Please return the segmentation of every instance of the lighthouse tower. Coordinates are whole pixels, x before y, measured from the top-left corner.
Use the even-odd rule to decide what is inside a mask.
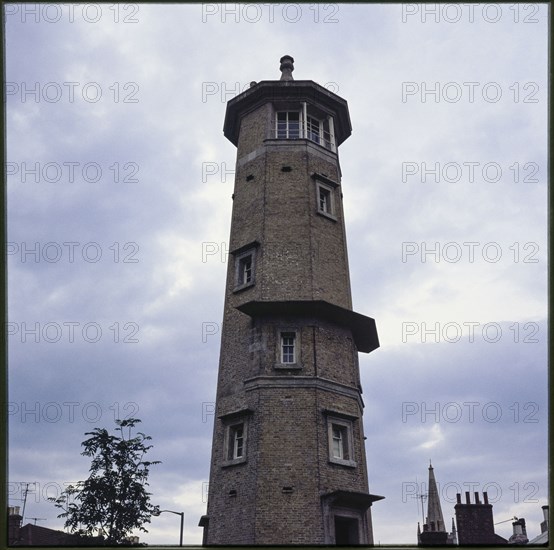
[[[207,545],[372,544],[371,504],[382,497],[369,493],[362,418],[363,404],[357,353],[371,353],[379,344],[374,320],[352,310],[338,148],[352,133],[347,101],[310,80],[293,80],[293,58],[285,55],[281,60],[281,80],[252,83],[250,88],[228,102],[223,134],[238,148],[218,379],[207,513],[200,521]]]

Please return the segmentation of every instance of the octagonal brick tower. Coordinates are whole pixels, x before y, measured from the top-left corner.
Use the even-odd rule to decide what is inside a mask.
[[[369,493],[362,418],[363,410],[357,352],[370,352],[379,346],[374,319],[352,312],[338,147],[352,132],[347,102],[311,80],[294,81],[292,56],[281,58],[281,80],[252,83],[250,88],[228,102],[223,133],[237,148],[236,170],[217,393],[207,513],[199,522],[204,528],[203,544],[373,544],[370,506],[382,497]]]

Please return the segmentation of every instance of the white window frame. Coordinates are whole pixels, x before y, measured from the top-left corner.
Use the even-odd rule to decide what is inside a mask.
[[[248,442],[248,422],[247,418],[242,417],[232,420],[224,421],[224,449],[223,466],[230,466],[246,462],[247,458]],[[242,453],[238,455],[238,447],[239,438],[237,438],[237,429],[239,426],[242,430],[242,437],[240,438],[242,445]]]
[[[278,326],[275,337],[276,341],[275,350],[275,368],[280,369],[302,369],[301,358],[301,332],[298,327],[290,326]],[[284,346],[283,335],[286,334],[294,334],[293,362],[284,362]]]
[[[341,424],[332,423],[331,427],[332,449],[332,457],[337,458],[343,460],[348,459],[348,437],[347,428]]]
[[[332,214],[332,191],[326,187],[321,184],[318,188],[318,207],[320,211],[326,214]]]
[[[321,131],[322,121],[310,115],[307,115],[306,126],[306,133],[307,139],[315,142],[321,145]],[[315,134],[317,133],[317,139],[313,138],[312,133]]]
[[[297,108],[275,110],[275,139],[293,139],[304,138],[323,147],[328,150],[336,153],[336,149],[334,125],[333,116],[319,112],[314,114],[312,107],[308,113],[309,105],[305,102],[301,102]],[[291,113],[298,114],[298,135],[291,136],[289,116]],[[279,136],[279,116],[285,113],[285,136]],[[317,126],[317,131],[312,136],[308,129],[309,124],[311,126]],[[317,133],[317,139],[314,138]]]
[[[304,137],[332,152],[336,152],[333,117],[330,115],[324,115],[324,119],[319,115],[308,113],[306,103],[303,104],[304,122]],[[317,123],[317,139],[314,139],[310,133],[308,126],[315,126]]]
[[[228,457],[227,455],[228,460],[233,460],[242,459],[245,455],[245,429],[244,422],[238,422],[240,423],[233,424],[229,426]],[[238,453],[240,448],[240,454]]]
[[[235,256],[235,284],[234,291],[240,290],[255,285],[256,263],[256,248],[252,247]],[[245,263],[248,259],[250,257],[250,281],[245,281]]]
[[[293,109],[291,110],[282,110],[276,112],[275,127],[275,137],[278,139],[298,139],[303,137],[304,131],[304,124],[303,120],[302,111]],[[289,136],[290,130],[290,125],[289,116],[291,113],[298,114],[298,135],[293,137]],[[285,131],[286,136],[279,136],[279,114],[286,114]]]
[[[356,468],[357,464],[354,458],[353,435],[353,424],[351,420],[330,416],[327,417],[328,426],[329,460],[329,461],[333,463]],[[335,456],[334,447],[335,449],[335,436],[334,431],[335,427],[340,430],[342,445],[342,456]]]
[[[252,254],[247,254],[239,259],[239,284],[242,285],[251,284],[253,277],[253,259]]]
[[[317,213],[334,220],[335,222],[337,219],[335,213],[335,189],[330,185],[324,183],[320,181],[316,180],[316,193],[317,209]],[[321,199],[320,201],[321,190],[325,191],[329,199],[327,210],[321,209]]]
[[[297,335],[296,331],[281,331],[280,334],[280,348],[281,362],[282,364],[293,365],[297,362],[296,358],[297,354]],[[292,334],[292,361],[286,360],[285,355],[285,347],[291,347],[291,344],[285,344],[285,339],[289,339]],[[290,353],[287,350],[287,357]]]

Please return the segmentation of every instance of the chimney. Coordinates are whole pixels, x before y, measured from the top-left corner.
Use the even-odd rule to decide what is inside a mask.
[[[528,541],[525,524],[525,519],[521,518],[512,523],[513,527],[513,534],[510,538],[508,542],[510,544],[526,544]]]
[[[474,492],[474,503],[471,502],[471,492],[466,492],[465,503],[461,503],[461,495],[457,493],[457,499],[458,503],[455,505],[456,523],[458,544],[461,546],[477,544],[484,545],[495,544],[505,544],[507,541],[494,532],[493,506],[488,501],[488,494],[484,492],[481,500],[478,492]]]
[[[514,532],[514,535],[523,535],[527,536],[525,520],[524,518],[519,518],[518,520],[512,523]]]
[[[283,81],[290,81],[294,80],[292,73],[294,69],[293,62],[294,64],[294,59],[288,55],[284,55],[280,60],[281,66],[280,64],[280,69],[282,73],[280,80]]]
[[[20,533],[21,523],[23,518],[20,514],[20,506],[9,506],[8,509],[8,545],[12,545],[20,540]]]
[[[549,513],[549,506],[547,505],[543,505],[545,506],[542,506],[544,520],[541,524],[541,533],[548,531],[548,527],[549,519],[548,517]]]

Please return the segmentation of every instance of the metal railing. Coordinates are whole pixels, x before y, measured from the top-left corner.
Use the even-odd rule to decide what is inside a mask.
[[[298,124],[295,120],[292,125],[289,121],[283,124],[283,121],[277,121],[275,129],[275,135],[277,139],[307,139],[322,146],[331,151],[335,152],[335,144],[331,132],[324,130],[322,132],[318,127],[317,129],[308,123],[302,124]]]

